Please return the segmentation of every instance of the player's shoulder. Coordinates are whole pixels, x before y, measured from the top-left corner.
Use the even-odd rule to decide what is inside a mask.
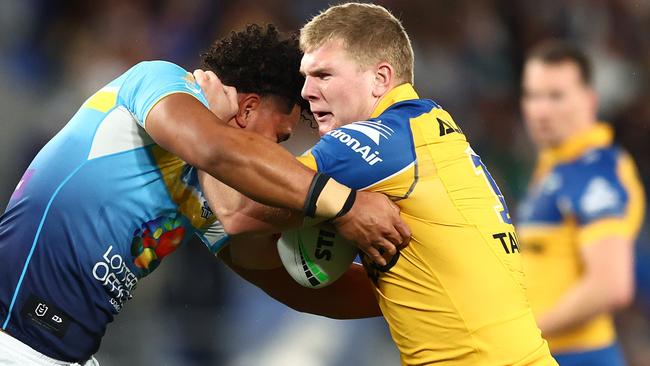
[[[182,67],[172,62],[167,61],[163,60],[151,60],[147,61],[142,61],[134,65],[128,72],[135,73],[142,73],[165,74],[171,73],[176,74],[180,73],[185,74],[189,72]]]
[[[322,147],[326,147],[339,154],[351,154],[355,153],[361,155],[366,162],[371,166],[385,161],[380,155],[389,152],[397,145],[405,141],[409,136],[407,126],[403,123],[395,123],[393,121],[378,118],[354,122],[340,127],[327,133],[321,140],[322,144],[317,145],[316,148]],[[372,152],[377,156],[371,157]]]
[[[149,87],[154,88],[160,88],[161,86],[177,84],[179,83],[184,84],[188,87],[192,87],[198,91],[199,89],[191,73],[190,73],[182,67],[172,62],[160,60],[154,60],[150,61],[142,61],[131,67],[128,71],[124,73],[120,83],[126,93],[145,89]]]
[[[592,177],[603,176],[614,178],[617,173],[617,168],[621,158],[625,158],[626,152],[618,145],[609,145],[609,146],[590,149],[575,159],[557,165],[554,170],[566,182],[568,186],[578,186],[582,182]]]
[[[444,111],[437,103],[432,100],[426,99],[412,99],[399,102],[392,105],[383,112],[380,116],[381,119],[386,121],[387,124],[399,123],[401,121],[412,119],[433,111]]]
[[[415,140],[422,141],[422,134],[430,135],[433,132],[442,138],[451,134],[458,137],[465,138],[461,128],[454,120],[450,113],[444,109],[438,104],[432,100],[426,99],[414,99],[400,102],[395,104],[389,108],[380,116],[388,126],[396,125],[405,127],[405,132],[416,135]]]
[[[628,192],[619,175],[619,166],[621,159],[625,158],[626,152],[618,144],[589,150],[575,160],[558,165],[555,172],[561,181],[560,195],[566,202],[570,204],[574,212],[585,222],[602,216],[619,215],[623,213],[628,199]]]
[[[407,121],[400,122],[392,118],[384,119],[383,115],[376,118],[347,124],[324,135],[311,151],[316,161],[319,170],[331,174],[341,182],[356,188],[366,187],[377,182],[402,170],[415,162],[415,152],[409,126]]]
[[[180,66],[168,61],[155,60],[141,62],[135,65],[120,78],[117,86],[119,102],[136,117],[139,124],[144,127],[146,118],[152,107],[163,98],[173,93],[184,93],[193,96],[204,105],[209,105],[200,87],[194,78],[193,75]]]
[[[422,99],[412,99],[393,104],[375,118],[347,124],[329,132],[315,145],[311,152],[314,157],[319,170],[332,175],[341,182],[355,188],[361,188],[369,186],[405,171],[416,163],[416,155],[410,121],[412,119],[440,108],[434,101]]]
[[[412,133],[409,120],[430,112],[434,109],[441,109],[436,103],[430,100],[420,99],[415,99],[394,103],[377,117],[362,121],[357,121],[343,126],[326,134],[321,141],[332,143],[342,149],[346,150],[343,146],[355,148],[351,150],[358,150],[357,143],[363,143],[365,147],[370,145],[381,153],[390,152],[394,149],[403,149],[405,143],[411,143]],[[380,160],[372,159],[375,163]]]

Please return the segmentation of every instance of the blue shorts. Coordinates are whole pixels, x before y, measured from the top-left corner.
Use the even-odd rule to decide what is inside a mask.
[[[616,342],[610,346],[603,348],[587,351],[552,354],[560,366],[625,366],[626,364],[620,348]]]

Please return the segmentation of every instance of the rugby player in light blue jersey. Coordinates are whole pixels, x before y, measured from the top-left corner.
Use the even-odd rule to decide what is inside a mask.
[[[333,218],[340,231],[381,264],[386,264],[378,250],[391,254],[410,234],[393,207],[384,196],[354,191],[304,167],[274,142],[286,139],[299,118],[302,78],[298,72],[301,55],[295,38],[281,39],[274,28],[249,27],[245,32],[235,33],[218,43],[204,55],[204,65],[217,72],[224,81],[238,88],[224,86],[212,72],[195,71],[194,76],[175,64],[162,61],[141,62],[88,98],[66,126],[40,151],[21,178],[0,221],[0,365],[97,364],[92,356],[98,349],[107,325],[119,312],[143,277],[152,272],[164,258],[195,233],[215,253],[226,239],[220,223],[207,205],[197,178],[197,168],[264,203],[302,211],[307,215]],[[193,76],[201,80],[212,79],[210,94],[216,96],[208,100]],[[244,128],[256,133],[246,132],[234,127]]]

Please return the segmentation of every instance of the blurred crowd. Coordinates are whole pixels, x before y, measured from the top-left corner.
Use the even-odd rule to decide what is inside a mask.
[[[583,48],[594,62],[596,88],[600,96],[600,118],[613,124],[618,141],[633,153],[648,191],[650,179],[650,60],[650,0],[558,0],[536,1],[506,0],[378,0],[401,19],[414,45],[416,64],[416,88],[422,97],[434,99],[452,114],[488,166],[513,208],[522,195],[536,156],[525,133],[519,110],[519,80],[524,52],[538,42],[548,38],[570,39]],[[328,6],[331,1],[266,0],[117,0],[92,2],[77,0],[4,0],[0,4],[0,203],[4,207],[20,175],[41,146],[58,131],[91,93],[139,61],[153,59],[170,60],[190,70],[199,66],[199,54],[215,39],[252,22],[276,24],[281,30],[295,31],[312,16]],[[397,354],[381,319],[346,322],[334,321],[292,312],[236,277],[195,242],[174,255],[136,290],[136,297],[112,326],[97,359],[104,365],[139,364],[182,365],[304,365],[397,364]],[[637,299],[633,307],[618,317],[622,341],[631,365],[650,365],[650,235],[647,224],[637,245]],[[315,140],[316,134],[305,125],[302,132],[288,146],[297,154]]]

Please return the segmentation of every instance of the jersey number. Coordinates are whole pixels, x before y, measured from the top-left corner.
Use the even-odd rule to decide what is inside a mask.
[[[486,179],[493,193],[497,198],[501,205],[494,206],[497,214],[501,221],[507,224],[512,224],[512,222],[510,214],[506,204],[505,199],[498,186],[489,172],[487,168],[483,163],[478,155],[470,148],[467,151],[471,159],[474,166],[475,173],[478,175],[483,175]]]

